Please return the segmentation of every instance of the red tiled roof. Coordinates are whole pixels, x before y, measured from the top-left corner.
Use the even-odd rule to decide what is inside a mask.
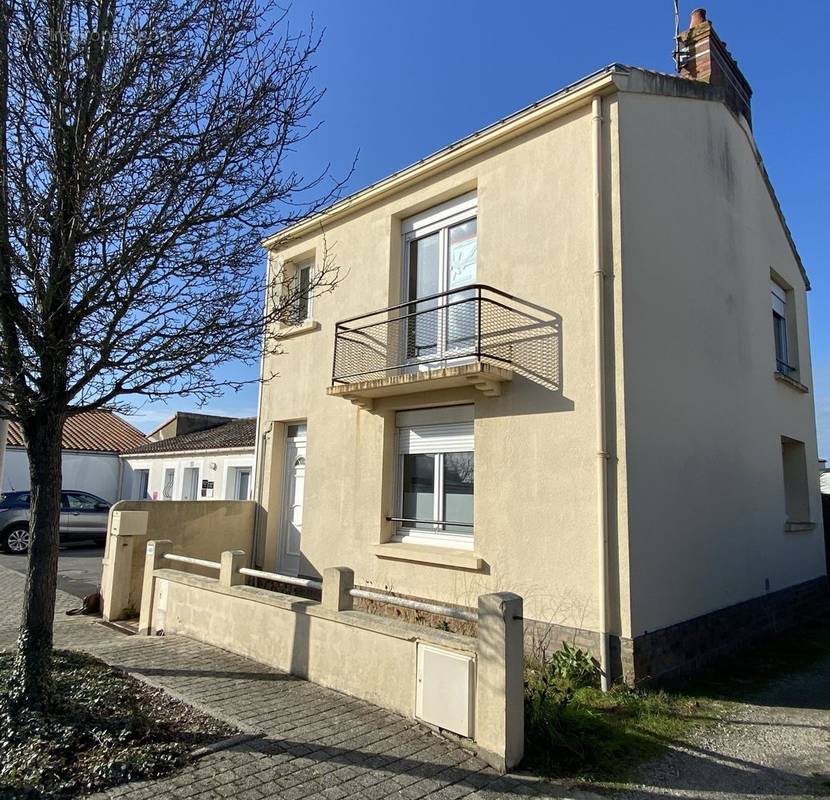
[[[146,443],[146,436],[136,428],[110,411],[98,410],[78,413],[67,418],[62,437],[62,448],[66,450],[119,453]],[[24,446],[22,431],[18,422],[9,421],[7,446]]]

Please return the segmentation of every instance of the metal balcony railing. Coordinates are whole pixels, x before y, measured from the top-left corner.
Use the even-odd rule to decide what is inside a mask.
[[[509,368],[551,388],[558,388],[560,381],[560,318],[553,313],[487,285],[473,284],[356,316],[336,324],[332,384],[351,384],[420,371],[477,362]]]

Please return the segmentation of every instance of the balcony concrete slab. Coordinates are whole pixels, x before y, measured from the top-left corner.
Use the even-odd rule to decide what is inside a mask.
[[[337,383],[326,389],[328,395],[346,399],[363,408],[371,408],[374,399],[388,396],[415,393],[467,386],[473,386],[487,396],[497,396],[501,394],[503,384],[512,380],[513,373],[512,369],[497,366],[484,362],[473,362],[464,364],[408,372],[352,383]]]

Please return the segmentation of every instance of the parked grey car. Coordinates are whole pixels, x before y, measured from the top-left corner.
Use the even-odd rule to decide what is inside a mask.
[[[61,492],[60,541],[94,540],[104,544],[106,536],[108,513],[111,505],[105,500],[87,492],[69,490]],[[7,492],[0,496],[0,547],[8,553],[25,554],[29,546],[30,491]]]

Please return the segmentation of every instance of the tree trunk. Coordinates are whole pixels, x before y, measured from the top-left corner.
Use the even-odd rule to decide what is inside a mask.
[[[59,413],[41,415],[23,423],[30,469],[31,495],[30,543],[24,604],[14,666],[9,687],[10,699],[19,706],[30,708],[43,708],[49,701],[50,676],[57,577],[62,474],[61,463],[61,442],[64,419]]]

